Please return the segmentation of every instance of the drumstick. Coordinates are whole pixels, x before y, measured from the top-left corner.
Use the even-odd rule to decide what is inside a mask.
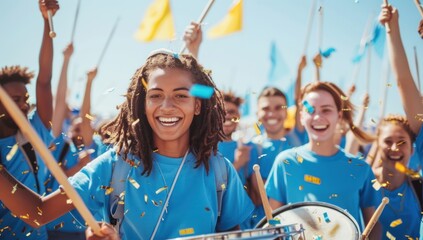
[[[50,30],[49,35],[51,38],[55,38],[56,36],[56,32],[55,34],[53,25],[52,16],[52,12],[51,10],[47,10],[48,20]]]
[[[367,239],[368,236],[371,231],[378,220],[380,216],[383,211],[384,207],[389,203],[389,198],[385,197],[384,196],[381,203],[376,210],[370,220],[363,232],[361,238],[363,240]]]
[[[390,33],[390,29],[389,22],[387,22],[383,25],[385,25],[386,31],[388,33]],[[387,0],[383,0],[384,6],[387,6],[385,7],[389,6],[388,1]]]
[[[415,2],[416,6],[419,11],[422,18],[423,18],[423,7],[421,5],[419,0],[415,0]]]
[[[201,24],[211,8],[215,0],[210,0],[201,14],[199,20],[196,22],[199,24]],[[184,42],[182,49],[180,50],[180,54],[183,54],[186,49],[186,46]]]
[[[103,236],[100,231],[100,227],[76,191],[68,181],[66,176],[57,163],[48,149],[43,143],[38,135],[29,123],[27,119],[22,112],[16,105],[5,90],[0,85],[0,100],[23,134],[29,141],[37,152],[38,152],[45,164],[57,180],[63,187],[67,195],[86,222],[92,229],[95,234],[99,236]]]
[[[267,221],[268,221],[269,225],[273,226],[270,222],[273,218],[272,214],[272,210],[269,203],[266,192],[265,192],[263,180],[260,173],[260,166],[257,164],[256,163],[253,167],[254,173],[255,171],[257,181],[258,183],[258,187],[260,195],[265,213]]]

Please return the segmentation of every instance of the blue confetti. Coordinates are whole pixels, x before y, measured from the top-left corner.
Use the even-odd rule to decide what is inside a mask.
[[[179,59],[179,54],[177,53],[173,53],[173,57]]]
[[[306,111],[310,114],[313,114],[314,112],[314,107],[309,104],[305,99],[303,102],[304,107],[306,107]]]
[[[273,218],[275,219],[270,219],[269,222],[269,224],[275,226],[279,224],[280,224],[280,221],[281,220],[277,219]]]
[[[326,224],[327,223],[331,222],[328,216],[328,214],[329,213],[325,212],[323,214]]]
[[[205,99],[209,99],[213,94],[214,92],[214,88],[209,86],[197,84],[194,84],[191,88],[189,92],[192,96]]]
[[[324,51],[320,50],[320,53],[323,57],[328,58],[332,53],[336,51],[335,48],[331,47],[325,50]]]

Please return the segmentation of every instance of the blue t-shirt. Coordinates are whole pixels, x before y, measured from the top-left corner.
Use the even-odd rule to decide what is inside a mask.
[[[238,174],[243,185],[247,184],[246,183],[246,180],[251,176],[253,171],[253,167],[257,162],[258,155],[257,154],[257,149],[252,142],[246,145],[251,147],[250,154],[250,161],[238,170]],[[226,141],[224,142],[219,142],[218,145],[218,151],[233,164],[234,162],[235,155],[235,151],[237,148],[237,142],[235,141]]]
[[[228,182],[222,204],[221,217],[217,219],[217,195],[214,170],[210,167],[208,175],[203,164],[195,169],[195,156],[190,152],[182,169],[170,199],[167,210],[164,215],[156,235],[156,239],[163,239],[211,233],[231,229],[246,219],[253,209],[253,205],[246,193],[233,166],[226,159],[225,163],[228,170]],[[153,153],[153,167],[150,176],[141,175],[143,168],[140,164],[130,168],[125,184],[125,195],[124,214],[120,235],[122,239],[149,239],[153,231],[174,178],[183,158],[171,158]],[[112,165],[117,161],[122,161],[121,157],[112,149],[91,162],[79,172],[69,179],[92,213],[104,212],[103,219],[108,220],[109,204],[109,195],[106,195],[106,190],[110,183],[112,175]],[[131,158],[136,164],[138,160]]]
[[[11,136],[9,137],[0,139],[0,151],[1,163],[7,170],[10,174],[27,187],[41,195],[45,194],[46,190],[44,184],[47,178],[48,172],[46,167],[40,156],[35,151],[36,155],[38,168],[38,174],[35,176],[32,166],[20,147],[17,150],[15,154],[9,154],[13,157],[7,161],[6,157],[16,144],[16,136]],[[0,239],[47,239],[46,228],[42,227],[36,229],[25,223],[18,217],[15,217],[0,201],[0,229],[4,230],[0,234]],[[48,146],[53,139],[48,129],[44,125],[36,111],[35,111],[30,114],[28,118],[32,126],[38,134],[44,143]]]
[[[308,144],[303,146],[285,151],[278,155],[265,186],[268,197],[285,204],[295,203],[300,202],[317,201],[330,203],[347,210],[357,221],[362,228],[360,208],[378,207],[380,199],[380,193],[376,191],[372,186],[372,182],[375,178],[370,166],[365,162],[347,154],[340,150],[335,154],[331,156],[320,156],[310,150]]]

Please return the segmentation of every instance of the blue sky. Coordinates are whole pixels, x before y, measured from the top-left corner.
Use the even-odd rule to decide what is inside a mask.
[[[182,45],[181,37],[185,28],[190,21],[198,18],[208,0],[170,0],[178,38],[173,41],[166,41],[147,43],[137,42],[133,37],[151,0],[138,1],[82,0],[74,42],[75,50],[69,69],[70,103],[75,106],[80,105],[85,84],[85,73],[97,63],[104,45],[116,19],[120,19],[114,36],[99,68],[99,72],[93,84],[92,99],[92,112],[103,117],[111,116],[117,112],[115,106],[123,101],[123,95],[135,70],[143,64],[148,53],[155,49],[163,47],[179,51]],[[269,55],[272,41],[274,40],[291,72],[273,84],[286,90],[295,77],[297,65],[303,52],[308,18],[311,4],[310,0],[281,1],[275,0],[244,0],[244,19],[242,31],[219,39],[208,39],[205,35],[200,53],[200,62],[207,68],[213,70],[213,77],[218,86],[225,90],[231,89],[240,95],[250,94],[253,101],[252,113],[255,112],[255,100],[259,91],[265,86],[269,84],[267,79],[270,68]],[[321,80],[336,82],[344,89],[350,85],[354,66],[352,60],[368,19],[378,15],[382,1],[370,0],[323,0],[324,11],[322,48],[334,47],[336,50],[329,59],[324,59]],[[0,1],[0,9],[3,9],[0,19],[0,28],[2,32],[0,40],[0,66],[19,64],[38,72],[38,55],[40,47],[43,26],[37,1],[19,0]],[[416,76],[413,48],[416,45],[420,63],[420,73],[423,73],[423,40],[417,35],[417,28],[420,16],[412,0],[396,0],[389,2],[399,9],[402,35],[413,75]],[[53,87],[55,92],[63,59],[62,51],[70,41],[77,0],[60,1],[61,8],[54,18],[54,25],[57,35],[54,41]],[[386,88],[381,79],[384,60],[372,52],[370,92],[371,101],[367,121],[378,116],[383,89]],[[318,52],[317,27],[317,14],[316,12],[307,53],[308,65],[304,72],[304,83],[313,80],[314,69],[311,58]],[[204,33],[225,15],[232,1],[228,0],[216,0],[204,22]],[[403,113],[395,83],[388,87],[387,113]],[[365,91],[366,61],[364,58],[357,81],[358,89],[352,102],[359,104]],[[29,93],[33,93],[33,84]]]

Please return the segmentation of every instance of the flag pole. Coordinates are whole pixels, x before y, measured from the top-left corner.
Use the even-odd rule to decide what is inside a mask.
[[[207,15],[212,6],[215,1],[216,0],[209,0],[208,4],[206,6],[203,10],[203,11],[200,16],[197,22],[199,24],[201,24]],[[180,54],[183,54],[185,52],[186,48],[186,46],[184,42],[183,46],[180,51]]]
[[[56,179],[63,188],[72,203],[85,220],[88,226],[90,226],[95,234],[99,236],[104,236],[100,231],[100,227],[85,204],[82,199],[77,192],[68,181],[66,176],[48,149],[43,143],[39,136],[32,127],[29,123],[27,119],[13,101],[5,90],[0,85],[0,100],[14,121],[18,126],[20,130],[23,134],[29,141],[36,151],[41,157],[46,166],[51,172]]]
[[[421,85],[419,71],[419,66],[417,54],[416,46],[414,46],[414,56],[415,60],[416,72],[417,85],[418,85],[419,92],[421,95]]]
[[[384,89],[381,102],[380,115],[379,119],[383,119],[383,118],[385,114],[387,97],[388,95],[388,87],[389,89],[388,83],[390,78],[390,74],[389,59],[387,58],[385,58],[385,60],[383,64],[382,80],[384,85],[382,86]]]
[[[306,55],[309,42],[311,29],[312,23],[314,17],[315,11],[316,0],[313,0],[312,3],[309,14],[307,29],[306,33],[304,49],[303,50],[303,55]]]
[[[415,2],[416,6],[419,11],[422,18],[423,18],[423,8],[419,0],[415,0]]]
[[[76,28],[78,16],[79,15],[80,3],[82,1],[78,0],[77,8],[76,10],[73,26],[71,36],[71,43],[73,43]]]
[[[110,42],[112,37],[113,37],[115,31],[118,23],[120,19],[119,16],[116,20],[114,25],[110,33],[106,43],[102,51],[99,59],[97,64],[97,68],[98,68],[104,56]]]

